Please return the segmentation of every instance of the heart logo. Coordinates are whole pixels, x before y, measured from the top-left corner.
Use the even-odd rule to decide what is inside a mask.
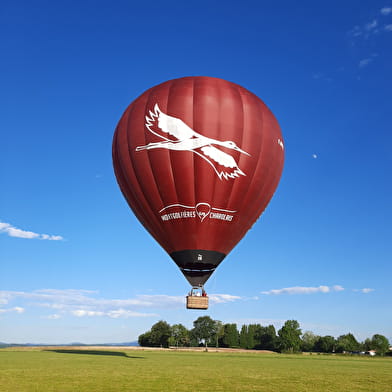
[[[200,218],[201,222],[209,215],[211,210],[211,206],[207,203],[198,203],[195,207],[196,213],[199,218]]]

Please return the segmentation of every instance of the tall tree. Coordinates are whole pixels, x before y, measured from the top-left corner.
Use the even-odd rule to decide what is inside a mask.
[[[336,351],[339,352],[348,351],[346,352],[351,352],[359,350],[360,346],[360,345],[352,333],[347,333],[349,334],[342,335],[337,338],[336,345]]]
[[[216,347],[219,347],[219,341],[220,343],[224,335],[224,326],[222,322],[218,320],[215,320],[215,343]]]
[[[318,338],[316,342],[315,341],[314,349],[316,352],[320,352],[331,353],[335,351],[336,345],[336,341],[334,337],[332,336],[326,335],[328,336],[323,336]]]
[[[231,348],[240,346],[239,345],[239,335],[236,324],[224,324],[224,334],[222,340],[222,345],[225,347],[231,347]]]
[[[239,340],[240,347],[246,349],[248,344],[248,326],[246,325],[242,325],[240,333]]]
[[[277,344],[277,339],[275,327],[273,325],[270,325],[266,326],[259,326],[256,331],[255,334],[256,345],[255,349],[267,350],[271,350],[273,351],[278,349]]]
[[[388,339],[384,336],[379,334],[374,334],[370,342],[371,349],[375,350],[376,351],[378,355],[382,355],[382,356],[389,351],[389,347],[390,347]]]
[[[181,324],[176,324],[171,327],[171,336],[173,343],[173,345],[182,347],[187,346],[189,346],[190,340],[189,332],[186,327]]]
[[[150,333],[150,345],[154,347],[168,347],[169,345],[169,339],[171,335],[171,328],[169,324],[165,321],[161,320],[152,326]]]
[[[216,329],[216,325],[215,321],[208,316],[202,316],[193,322],[194,327],[191,332],[193,338],[198,344],[203,343],[207,346],[213,344],[215,341]]]
[[[248,325],[247,344],[247,348],[250,349],[254,349],[256,345],[256,342],[255,337],[257,332],[258,326],[257,324],[252,324]]]
[[[148,331],[143,334],[139,335],[138,340],[139,345],[142,346],[151,346],[150,339],[151,335],[151,331]]]
[[[302,341],[301,346],[302,351],[309,352],[315,350],[315,345],[316,341],[321,337],[314,334],[314,333],[310,331],[305,331],[301,338]]]
[[[301,341],[300,337],[302,333],[298,321],[294,320],[287,320],[282,328],[278,332],[279,338],[279,342],[280,350],[284,352],[289,352],[291,353],[300,351]]]

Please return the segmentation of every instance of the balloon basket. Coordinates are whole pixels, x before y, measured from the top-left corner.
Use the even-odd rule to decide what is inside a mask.
[[[204,310],[208,309],[208,296],[200,296],[188,295],[186,298],[186,308],[189,309],[199,309]]]

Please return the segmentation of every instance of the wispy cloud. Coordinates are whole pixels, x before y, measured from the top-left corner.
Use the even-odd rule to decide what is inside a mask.
[[[363,68],[369,65],[373,60],[372,58],[367,58],[360,60],[359,65],[360,68]]]
[[[376,290],[372,288],[363,288],[361,289],[354,289],[353,291],[357,292],[361,292],[362,293],[367,294]]]
[[[155,310],[162,309],[175,309],[185,307],[185,298],[181,296],[157,295],[138,295],[133,298],[117,299],[103,298],[98,296],[98,292],[89,290],[81,290],[69,289],[65,290],[51,289],[42,289],[28,292],[22,291],[0,291],[0,305],[9,305],[12,301],[27,307],[46,308],[54,311],[55,313],[51,315],[45,315],[41,317],[52,319],[56,319],[67,316],[82,317],[106,317],[114,319],[138,317],[153,317],[158,316]],[[219,304],[241,300],[244,298],[236,296],[228,294],[211,294],[210,299],[211,303]]]
[[[233,302],[239,300],[243,299],[242,298],[238,296],[235,296],[227,294],[213,294],[209,295],[209,301],[212,303],[222,303]]]
[[[348,36],[352,39],[357,39],[362,38],[367,39],[374,35],[381,33],[384,31],[391,31],[388,26],[390,26],[388,19],[389,15],[392,15],[392,7],[384,7],[380,9],[374,17],[370,19],[365,23],[355,26],[348,32]]]
[[[11,237],[21,238],[28,239],[34,239],[47,240],[56,241],[63,240],[63,237],[58,235],[41,234],[30,231],[19,229],[15,227],[8,223],[0,221],[0,233],[4,233]]]
[[[371,22],[367,23],[366,23],[364,27],[365,31],[370,32],[375,31],[377,29],[378,23],[377,19],[373,19]]]
[[[326,293],[342,291],[345,289],[342,286],[338,285],[328,286],[308,287],[298,286],[290,287],[279,289],[274,289],[266,291],[261,292],[261,294],[268,295],[280,295],[287,294],[292,295],[305,294]]]
[[[355,58],[354,63],[361,71],[376,63],[376,58],[379,54],[370,54],[370,48],[374,47],[376,40],[392,31],[392,6],[386,6],[372,11],[367,18],[353,26],[351,29],[346,32],[346,42],[352,47],[357,46],[358,50],[354,53],[360,53],[358,57]],[[325,72],[313,72],[312,77],[315,80],[332,82],[349,68],[340,66],[340,67],[334,70],[331,69]],[[361,80],[360,76],[356,75],[357,80]],[[382,48],[381,46],[380,52],[382,57]]]
[[[57,314],[51,314],[53,315],[43,316],[41,317],[45,319],[56,320],[61,318],[61,315]]]
[[[386,16],[392,13],[392,7],[383,7],[380,11],[381,14],[385,16]]]
[[[143,317],[159,316],[157,314],[136,312],[129,310],[123,309],[119,309],[103,312],[105,311],[95,311],[89,310],[79,309],[71,312],[74,316],[79,317],[107,317],[116,319],[119,318]]]
[[[16,306],[16,307],[5,309],[0,309],[0,314],[9,313],[22,313],[26,310],[24,308]]]
[[[374,61],[374,60],[378,55],[377,53],[373,53],[370,57],[365,58],[359,61],[359,65],[358,63],[359,68],[363,68],[368,66],[368,65]]]

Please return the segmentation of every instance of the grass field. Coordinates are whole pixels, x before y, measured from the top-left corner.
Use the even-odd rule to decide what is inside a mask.
[[[134,350],[103,348],[91,348],[77,349],[65,348],[0,349],[0,392],[22,392],[26,391],[47,392],[71,392],[125,391],[129,392],[164,391],[194,392],[245,391],[323,391],[356,391],[392,391],[392,358],[377,358],[323,355],[291,355],[252,353],[195,352]]]

